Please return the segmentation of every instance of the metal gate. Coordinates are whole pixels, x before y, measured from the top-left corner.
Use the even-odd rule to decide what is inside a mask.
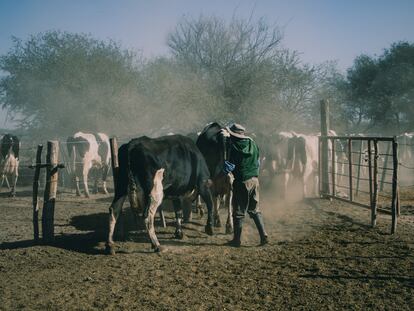
[[[372,137],[350,136],[321,136],[319,140],[319,184],[321,196],[327,198],[332,198],[351,203],[371,210],[371,225],[375,227],[377,219],[377,213],[380,212],[392,215],[391,233],[395,233],[400,207],[398,181],[398,143],[396,137]]]

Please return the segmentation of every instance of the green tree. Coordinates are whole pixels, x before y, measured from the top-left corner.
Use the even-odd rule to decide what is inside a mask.
[[[77,130],[93,131],[102,130],[111,132],[116,129],[120,131],[125,130],[123,120],[131,121],[138,114],[140,103],[140,97],[137,86],[139,79],[135,55],[129,51],[121,49],[119,45],[112,41],[107,42],[96,40],[86,35],[52,31],[32,36],[25,42],[16,38],[13,39],[14,44],[9,53],[0,58],[0,69],[6,73],[0,81],[0,98],[2,106],[10,112],[22,128],[29,129],[33,132],[40,132],[50,137],[51,133],[57,136],[72,133]]]
[[[390,49],[386,49],[382,55],[377,58],[362,55],[356,58],[352,67],[348,70],[347,79],[349,106],[349,110],[354,112],[353,116],[359,124],[364,120],[368,121],[371,127],[378,129],[383,129],[387,128],[392,131],[413,130],[414,124],[414,45],[407,42],[399,42],[391,45]]]

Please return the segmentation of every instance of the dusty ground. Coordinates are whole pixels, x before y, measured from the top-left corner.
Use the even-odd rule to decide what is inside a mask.
[[[168,251],[159,255],[151,253],[145,234],[134,229],[132,221],[125,221],[128,234],[126,242],[118,242],[116,256],[103,255],[110,196],[100,195],[91,200],[77,199],[73,194],[65,193],[59,197],[55,214],[56,245],[52,246],[32,245],[32,216],[30,191],[19,193],[17,198],[0,197],[0,310],[322,310],[411,310],[414,306],[414,218],[408,210],[399,220],[397,234],[389,235],[391,221],[389,216],[380,216],[375,230],[369,227],[370,216],[369,211],[343,203],[315,200],[297,203],[275,204],[266,194],[261,197],[271,244],[265,247],[257,247],[259,238],[249,219],[243,233],[243,248],[235,249],[223,245],[231,237],[223,234],[224,228],[217,230],[213,238],[202,233],[205,220],[195,216],[193,223],[185,225],[185,238],[180,241],[172,238],[173,228],[172,213],[167,213],[168,228],[158,228],[158,236]]]

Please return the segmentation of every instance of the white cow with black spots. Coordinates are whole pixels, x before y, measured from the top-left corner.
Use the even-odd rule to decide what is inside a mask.
[[[7,134],[2,137],[0,144],[0,152],[1,156],[0,161],[0,168],[1,180],[0,189],[3,185],[5,181],[10,191],[10,196],[15,196],[15,191],[18,177],[19,161],[19,155],[20,143],[18,138],[13,135]],[[11,180],[11,186],[9,181],[9,177]]]
[[[70,161],[70,171],[76,187],[76,194],[80,196],[79,180],[83,182],[85,196],[89,197],[88,179],[90,172],[93,172],[95,184],[94,191],[96,194],[98,191],[98,184],[99,178],[102,182],[102,190],[106,195],[108,192],[106,186],[106,180],[110,167],[110,147],[108,135],[101,133],[93,134],[89,133],[78,132],[67,139],[67,145]]]

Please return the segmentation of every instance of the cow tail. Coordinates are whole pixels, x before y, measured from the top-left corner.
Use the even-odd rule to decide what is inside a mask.
[[[128,156],[127,165],[128,183],[129,188],[129,192],[135,192],[137,189],[137,184],[134,177],[131,169],[130,160],[129,152],[128,151],[127,158]]]
[[[71,147],[71,151],[72,155],[71,160],[72,158],[71,167],[72,172],[76,172],[76,146],[73,144]]]
[[[115,182],[115,199],[116,199],[128,194],[128,185],[130,182],[130,175],[133,175],[129,173],[130,169],[128,152],[128,144],[124,144],[118,149],[118,153],[119,165],[117,175],[117,179]]]
[[[74,176],[76,176],[76,141],[72,138],[71,137],[67,139],[67,148],[69,159],[69,167],[68,171]]]
[[[295,149],[296,141],[296,137],[295,137],[288,139],[288,151],[286,168],[289,170],[293,170],[294,165]]]
[[[301,160],[304,166],[306,166],[307,162],[306,144],[306,142],[304,138],[301,138],[300,141],[300,150]]]
[[[119,189],[117,190],[120,194],[127,193],[129,198],[131,207],[139,217],[146,217],[149,202],[148,198],[145,194],[144,189],[142,183],[134,173],[132,169],[131,160],[131,153],[129,148],[129,144],[121,146],[119,150],[119,160],[120,170],[118,179],[119,181]]]

